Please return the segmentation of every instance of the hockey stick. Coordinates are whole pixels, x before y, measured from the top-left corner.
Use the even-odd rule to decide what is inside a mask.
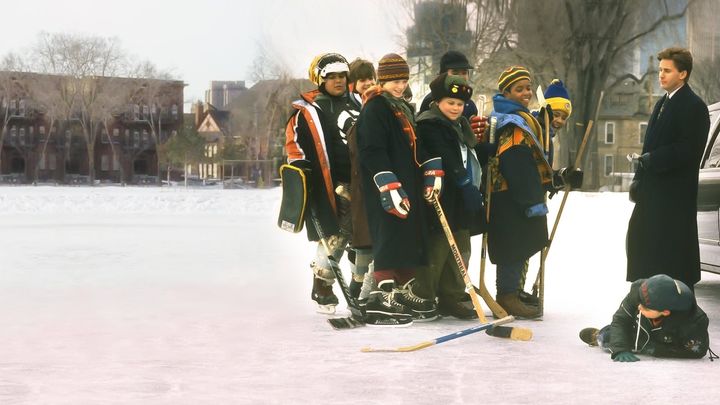
[[[571,188],[569,184],[566,184],[564,188],[564,194],[547,244],[545,248],[541,250],[540,267],[533,287],[534,293],[538,292],[539,307],[539,311],[542,317],[544,309],[544,285],[545,261],[546,259],[553,240]],[[594,121],[589,119],[586,130],[575,160],[574,167],[578,168],[582,161],[584,152]]]
[[[461,256],[453,235],[448,223],[437,195],[437,193],[432,193],[431,202],[435,210],[448,242],[452,253],[464,282],[465,282],[466,290],[469,294],[479,319],[483,323],[487,323],[487,320],[483,312],[478,295],[477,295],[467,272],[467,268]]]
[[[451,334],[445,335],[429,341],[425,341],[411,346],[405,346],[394,348],[379,348],[365,347],[360,350],[365,353],[390,352],[408,352],[415,351],[439,344],[465,336],[481,331],[496,327],[503,324],[512,322],[515,317],[509,316],[504,318],[496,320],[492,322],[480,324]]]
[[[433,194],[432,200],[432,204],[436,211],[437,215],[447,239],[452,253],[466,286],[466,290],[470,296],[479,320],[484,324],[488,322],[484,314],[481,306],[479,297],[474,288],[469,277],[466,266],[461,256],[453,235],[439,201],[437,194]],[[503,330],[497,330],[493,327],[490,336],[510,338],[516,340],[529,340],[533,337],[531,329],[514,327]],[[515,318],[507,315],[499,319]]]
[[[494,317],[499,319],[508,316],[507,312],[495,301],[489,292],[485,283],[485,274],[488,246],[488,231],[483,233],[482,238],[479,283],[477,293],[481,296],[492,312]],[[490,214],[492,191],[492,178],[490,172],[490,165],[488,160],[486,179],[486,212],[486,223],[490,224]],[[495,142],[494,135],[497,122],[497,117],[491,117],[490,122],[490,126],[489,143]]]
[[[332,251],[328,243],[319,220],[314,205],[311,209],[312,222],[315,227],[321,242],[326,251],[328,260],[332,271],[340,287],[347,304],[349,310],[353,316],[346,318],[336,318],[328,319],[328,322],[336,329],[351,329],[365,325],[363,312],[358,304],[356,299],[352,297],[346,284],[338,263],[332,255]]]

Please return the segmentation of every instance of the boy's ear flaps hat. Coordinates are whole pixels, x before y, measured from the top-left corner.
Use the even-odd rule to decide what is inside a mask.
[[[569,117],[572,111],[572,105],[570,99],[569,94],[562,81],[558,79],[554,79],[544,92],[544,96],[547,102],[551,107],[553,111],[564,111]]]
[[[525,79],[530,80],[530,74],[528,69],[524,67],[520,66],[511,66],[502,72],[498,80],[498,89],[500,93],[503,93],[505,90],[510,89],[513,84],[521,80]]]
[[[670,310],[671,311],[685,311],[692,307],[694,300],[694,295],[687,285],[664,274],[660,274],[651,277],[642,282],[639,291],[639,295],[640,301],[646,308],[658,311]]]
[[[461,77],[455,76],[451,76],[446,73],[442,73],[435,78],[430,84],[430,87],[433,100],[438,101],[446,97],[460,99],[466,102],[471,99],[473,92],[472,87],[468,84],[466,80]]]

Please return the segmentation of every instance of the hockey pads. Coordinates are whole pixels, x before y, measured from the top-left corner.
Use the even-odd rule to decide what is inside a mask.
[[[407,218],[410,208],[410,203],[407,194],[403,189],[395,174],[389,171],[378,172],[374,177],[374,181],[380,193],[381,205],[385,211],[402,219]]]
[[[307,202],[307,179],[310,169],[303,169],[295,165],[285,164],[280,167],[280,175],[282,182],[282,197],[279,215],[277,223],[279,228],[290,232],[296,233],[300,232],[303,228]]]
[[[438,197],[442,190],[442,179],[444,175],[444,172],[442,168],[442,159],[438,157],[429,160],[423,163],[420,167],[423,169],[424,187],[423,197],[427,202],[432,202],[433,196]]]

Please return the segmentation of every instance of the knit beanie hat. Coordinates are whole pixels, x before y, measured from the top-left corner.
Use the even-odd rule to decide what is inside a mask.
[[[510,88],[515,82],[525,79],[530,80],[530,74],[527,68],[520,66],[511,66],[502,72],[498,80],[498,89],[501,94],[506,90]]]
[[[376,72],[372,62],[363,59],[357,58],[349,64],[349,70],[348,79],[349,83],[354,83],[359,80],[362,79],[376,78]]]
[[[409,80],[409,67],[406,61],[400,56],[391,52],[390,54],[384,55],[379,61],[377,74],[378,76],[378,82],[385,82],[397,80]]]
[[[312,61],[308,71],[309,75],[309,79],[319,87],[322,88],[322,85],[326,76],[330,73],[348,72],[349,69],[347,61],[342,55],[335,53],[326,53],[316,56]]]
[[[444,73],[451,69],[473,69],[465,55],[457,51],[451,50],[442,55],[440,62],[440,73]]]
[[[544,92],[544,96],[547,102],[551,107],[553,111],[564,111],[569,117],[572,111],[572,105],[567,91],[562,81],[558,79],[554,79]]]
[[[464,78],[456,76],[451,76],[446,72],[439,75],[430,83],[430,87],[433,100],[438,101],[446,97],[460,99],[466,102],[472,98],[473,90]]]
[[[639,291],[639,296],[641,304],[649,309],[660,311],[666,310],[675,311],[685,311],[692,307],[694,300],[694,295],[687,285],[664,274],[660,274],[651,277],[642,282]]]

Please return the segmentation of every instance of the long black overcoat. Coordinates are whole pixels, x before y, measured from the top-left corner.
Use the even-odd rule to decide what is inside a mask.
[[[362,184],[376,270],[405,268],[415,268],[426,265],[425,247],[427,230],[424,219],[424,211],[428,208],[422,197],[422,175],[415,158],[408,134],[404,132],[399,120],[395,116],[389,102],[380,95],[370,99],[364,106],[357,123],[357,138],[361,170]],[[388,213],[382,208],[379,191],[373,179],[376,173],[390,171],[396,175],[409,199],[411,207],[408,218],[402,219]],[[420,145],[416,145],[418,163],[424,162],[427,157],[423,152]]]
[[[627,282],[664,273],[691,286],[700,280],[698,234],[696,218],[697,212],[698,175],[700,161],[706,142],[710,123],[706,104],[685,84],[668,100],[667,95],[660,99],[656,105],[649,121],[642,153],[649,153],[649,162],[636,170],[634,180],[638,183],[637,201],[630,219],[627,234]]]

